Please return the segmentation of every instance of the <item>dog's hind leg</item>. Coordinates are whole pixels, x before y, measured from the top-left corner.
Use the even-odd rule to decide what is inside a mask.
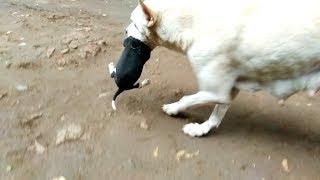
[[[184,133],[189,135],[193,137],[200,136],[202,136],[208,133],[212,128],[216,128],[219,126],[223,119],[230,106],[229,104],[217,104],[215,107],[208,120],[200,124],[198,123],[190,123],[185,125],[182,130],[183,130]],[[235,89],[234,89],[232,93],[232,98],[235,98],[239,91]]]

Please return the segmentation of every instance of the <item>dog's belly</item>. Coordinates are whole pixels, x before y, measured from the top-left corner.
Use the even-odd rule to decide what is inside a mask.
[[[267,82],[260,82],[253,80],[243,79],[239,78],[236,83],[235,87],[241,90],[244,90],[253,92],[262,90],[267,91],[274,96],[279,98],[281,99],[285,99],[299,91],[314,91],[314,92],[320,89],[320,70],[310,73],[294,78],[278,80],[275,80]]]

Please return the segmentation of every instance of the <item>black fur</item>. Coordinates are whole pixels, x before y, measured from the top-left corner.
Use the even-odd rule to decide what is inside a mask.
[[[139,88],[139,84],[136,84],[141,75],[145,62],[150,58],[151,50],[146,44],[141,41],[130,36],[124,40],[123,46],[125,47],[119,60],[117,63],[116,68],[116,72],[111,73],[111,77],[114,78],[115,82],[119,88],[115,94],[113,98],[114,101],[118,95],[124,91],[136,88]]]

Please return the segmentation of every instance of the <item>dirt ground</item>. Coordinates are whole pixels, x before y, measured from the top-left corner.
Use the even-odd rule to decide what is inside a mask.
[[[113,112],[110,104],[112,96],[116,88],[113,82],[106,74],[106,63],[116,62],[122,48],[123,32],[129,20],[130,13],[136,4],[134,0],[1,0],[0,7],[0,179],[29,180],[53,179],[62,176],[68,180],[99,179],[253,179],[261,180],[278,179],[320,179],[320,96],[310,99],[303,93],[293,96],[281,107],[274,98],[264,93],[251,94],[247,93],[240,93],[219,129],[202,138],[192,138],[182,134],[181,127],[188,122],[205,120],[209,115],[213,107],[209,106],[190,110],[177,117],[169,117],[161,111],[162,104],[177,100],[185,94],[190,94],[196,91],[196,82],[186,58],[162,48],[157,48],[145,67],[143,77],[151,78],[152,84],[144,89],[131,91],[121,95],[118,100],[118,112]]]

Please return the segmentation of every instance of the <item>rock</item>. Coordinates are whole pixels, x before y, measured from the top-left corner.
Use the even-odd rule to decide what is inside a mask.
[[[32,123],[33,121],[40,118],[40,116],[41,118],[43,114],[41,113],[35,113],[33,114],[32,114],[28,117],[22,120],[21,123],[24,125]]]
[[[87,53],[85,51],[81,51],[83,52],[80,52],[79,56],[82,58],[85,58],[83,59],[87,58]]]
[[[99,40],[98,43],[98,45],[106,45],[106,41],[104,40]]]
[[[176,160],[179,161],[182,159],[189,159],[199,155],[199,150],[195,151],[197,152],[189,153],[185,150],[181,150],[177,152],[176,156]]]
[[[288,166],[288,160],[287,159],[283,159],[281,165],[282,163],[282,168],[285,172],[289,173],[290,171],[289,167]]]
[[[5,67],[8,69],[11,67],[12,63],[8,61],[5,62]]]
[[[6,171],[9,172],[12,170],[12,166],[8,165],[6,168]]]
[[[25,69],[29,69],[37,67],[37,64],[35,62],[25,61],[24,62],[20,62],[16,64],[15,65],[16,68]]]
[[[78,42],[74,40],[72,40],[69,45],[69,47],[73,49],[77,49],[78,47]]]
[[[101,98],[106,97],[111,93],[107,92],[104,92],[106,93],[100,93],[98,97]]]
[[[24,42],[22,42],[17,45],[21,47],[23,46],[26,46],[26,43]]]
[[[82,136],[83,132],[82,127],[78,124],[71,124],[67,126],[64,126],[62,129],[58,130],[56,138],[56,145],[58,145],[65,142],[66,141],[70,141],[79,139]]]
[[[68,48],[61,50],[61,54],[67,54],[69,52],[69,48]]]
[[[48,58],[51,58],[55,50],[55,49],[56,48],[52,47],[47,49],[47,53],[46,54]]]
[[[92,56],[96,56],[101,50],[101,47],[94,43],[92,43],[88,44],[85,48],[85,52],[92,55]]]
[[[6,92],[0,92],[0,100],[8,95],[8,93]]]
[[[16,89],[21,92],[24,91],[28,90],[28,86],[24,85],[20,85],[22,84],[18,85],[17,84]]]
[[[158,146],[154,149],[153,153],[153,157],[157,158],[159,154],[159,147]]]
[[[68,37],[61,42],[64,44],[69,45],[73,39],[72,37]]]
[[[67,179],[63,176],[58,176],[60,177],[56,177],[51,180],[65,180]]]
[[[146,130],[150,129],[149,128],[149,126],[146,121],[146,120],[142,120],[140,123],[140,128]]]
[[[29,151],[34,151],[38,154],[43,154],[45,150],[45,147],[42,145],[36,140],[35,140],[34,144],[33,144],[30,146],[28,148]]]

